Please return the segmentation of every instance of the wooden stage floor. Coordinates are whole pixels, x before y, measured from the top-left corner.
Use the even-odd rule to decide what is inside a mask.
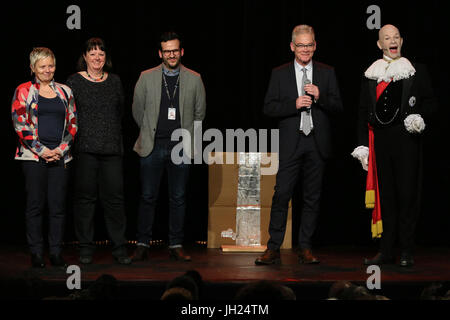
[[[232,299],[239,288],[249,282],[265,279],[277,281],[292,288],[297,296],[297,300],[304,300],[326,299],[331,285],[336,281],[345,280],[364,286],[369,275],[362,262],[364,257],[370,257],[375,253],[373,249],[347,246],[316,248],[314,253],[322,262],[317,265],[301,265],[297,263],[297,257],[294,250],[282,250],[282,265],[256,266],[253,262],[260,253],[226,253],[218,249],[207,249],[206,245],[194,244],[185,248],[192,257],[192,262],[177,262],[169,260],[166,245],[156,245],[151,248],[149,260],[125,266],[115,263],[107,246],[99,246],[94,256],[94,264],[81,267],[81,287],[86,288],[101,275],[106,274],[114,276],[120,284],[121,299],[142,299],[159,300],[168,282],[190,270],[199,271],[204,283],[201,299],[216,301]],[[69,275],[63,270],[50,266],[48,259],[46,269],[37,270],[30,267],[30,257],[26,247],[9,246],[1,245],[0,250],[0,283],[2,287],[0,299],[39,299],[50,296],[64,297],[72,293],[66,286],[66,281]],[[419,247],[416,251],[415,259],[416,263],[412,268],[402,268],[398,264],[381,266],[381,289],[375,292],[392,299],[418,299],[424,287],[434,282],[450,283],[450,247]],[[78,252],[74,246],[65,246],[64,256],[68,264],[78,264]],[[129,251],[131,256],[134,247],[130,246]],[[30,290],[30,283],[34,284]]]

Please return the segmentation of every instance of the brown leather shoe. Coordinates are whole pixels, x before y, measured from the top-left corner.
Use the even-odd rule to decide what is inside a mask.
[[[312,255],[311,249],[301,249],[299,255],[299,263],[304,264],[317,264],[321,262],[317,259],[317,258]]]
[[[259,257],[255,260],[255,264],[258,265],[262,265],[279,264],[281,263],[280,254],[280,252],[275,250],[266,249],[266,250],[263,255]]]
[[[132,260],[133,262],[138,261],[143,261],[148,259],[148,248],[144,246],[139,245],[136,249],[132,258]]]
[[[170,257],[172,260],[181,261],[191,261],[191,257],[190,256],[185,254],[182,247],[178,247],[176,248],[169,248],[169,253]]]

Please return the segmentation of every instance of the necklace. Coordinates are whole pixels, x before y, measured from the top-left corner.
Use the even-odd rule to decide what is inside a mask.
[[[102,74],[100,78],[96,78],[98,79],[92,77],[88,72],[87,70],[86,72],[88,77],[92,80],[97,82],[102,80],[104,76],[104,71],[102,71]]]

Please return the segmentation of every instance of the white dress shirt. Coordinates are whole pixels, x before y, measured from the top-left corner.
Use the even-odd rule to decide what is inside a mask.
[[[301,90],[303,78],[303,74],[302,69],[305,68],[307,69],[306,73],[308,78],[313,84],[313,80],[312,76],[313,74],[312,70],[313,68],[312,59],[305,67],[301,65],[295,60],[294,61],[295,69],[295,73],[297,86],[298,96],[301,96],[302,94]]]

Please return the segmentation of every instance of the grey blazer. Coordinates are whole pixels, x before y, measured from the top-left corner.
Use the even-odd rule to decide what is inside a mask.
[[[132,108],[133,117],[140,129],[139,136],[134,146],[133,150],[143,157],[148,156],[153,150],[156,131],[160,109],[162,82],[162,64],[158,66],[142,72],[137,82],[135,87]],[[181,65],[180,70],[179,105],[181,127],[185,134],[189,133],[190,139],[183,135],[183,147],[191,153],[187,154],[193,158],[194,134],[194,121],[200,122],[204,119],[206,111],[206,98],[205,89],[200,74]]]

